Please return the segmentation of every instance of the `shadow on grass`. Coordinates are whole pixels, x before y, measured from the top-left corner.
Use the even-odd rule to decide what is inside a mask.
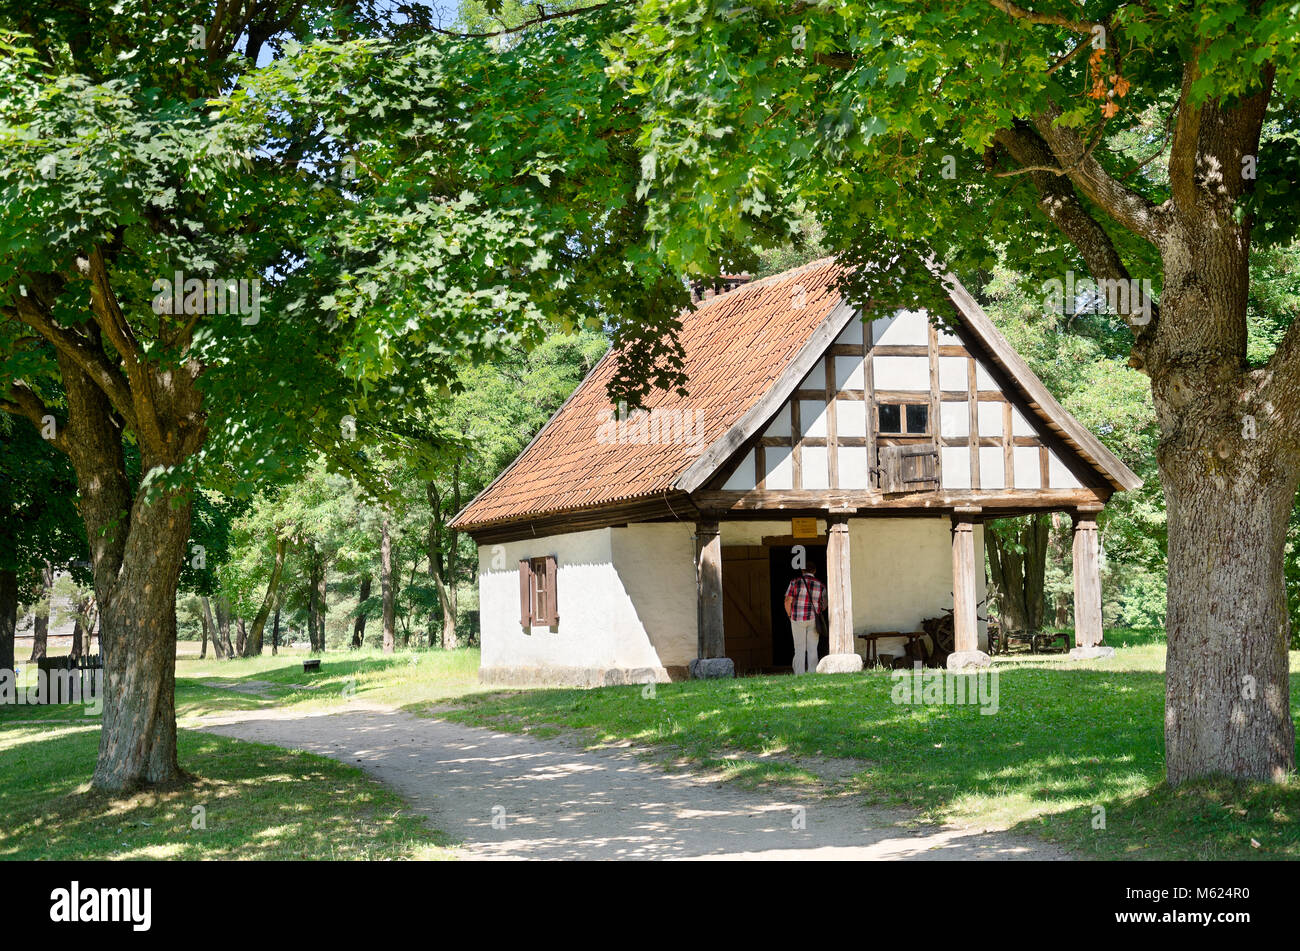
[[[0,733],[6,776],[0,791],[0,809],[7,818],[0,832],[0,858],[70,860],[122,858],[361,859],[440,857],[446,839],[406,812],[400,799],[352,768],[318,756],[181,730],[179,741],[181,762],[195,780],[178,788],[114,798],[88,789],[100,735],[97,727],[59,729],[10,727]]]
[[[1173,789],[1163,781],[1136,795],[1124,796],[1019,823],[1014,830],[1035,833],[1098,858],[1164,860],[1300,860],[1300,787],[1294,777],[1285,784],[1253,783],[1216,777],[1187,783]]]

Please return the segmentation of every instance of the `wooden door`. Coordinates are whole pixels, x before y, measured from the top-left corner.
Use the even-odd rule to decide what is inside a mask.
[[[770,666],[772,651],[769,561],[767,550],[762,546],[722,546],[723,608],[726,656],[732,659],[738,672],[755,672]]]

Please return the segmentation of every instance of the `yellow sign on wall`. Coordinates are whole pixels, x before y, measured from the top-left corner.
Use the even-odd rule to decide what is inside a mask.
[[[792,518],[791,522],[792,526],[792,535],[797,538],[818,538],[817,522],[816,518]]]

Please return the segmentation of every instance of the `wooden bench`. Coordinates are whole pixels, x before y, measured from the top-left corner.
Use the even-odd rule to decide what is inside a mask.
[[[903,638],[907,639],[909,651],[913,644],[917,644],[923,662],[928,656],[923,639],[928,635],[923,631],[902,632],[898,631],[879,631],[856,635],[866,641],[866,656],[864,666],[871,666],[878,662],[878,640],[884,638]]]
[[[311,658],[303,660],[303,672],[312,672],[320,670],[321,658]]]

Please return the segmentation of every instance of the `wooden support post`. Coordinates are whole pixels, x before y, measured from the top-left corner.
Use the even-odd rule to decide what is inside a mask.
[[[734,664],[725,656],[725,639],[723,613],[722,567],[720,530],[718,521],[702,521],[696,524],[696,550],[697,586],[698,658],[690,663],[691,677],[710,678],[734,676]]]
[[[1095,511],[1082,509],[1073,513],[1073,558],[1075,625],[1075,645],[1070,656],[1077,658],[1090,658],[1113,655],[1113,649],[1103,647],[1102,602],[1100,585],[1099,540]]]
[[[978,636],[976,559],[975,554],[975,526],[981,516],[979,508],[956,508],[952,517],[953,592],[954,600],[954,652],[948,656],[947,665],[949,669],[973,666],[988,666],[990,657],[979,649]]]
[[[820,673],[836,673],[860,671],[864,664],[854,648],[852,595],[851,548],[847,514],[832,512],[828,518],[827,567],[827,589],[830,654],[819,662],[817,669]]]

